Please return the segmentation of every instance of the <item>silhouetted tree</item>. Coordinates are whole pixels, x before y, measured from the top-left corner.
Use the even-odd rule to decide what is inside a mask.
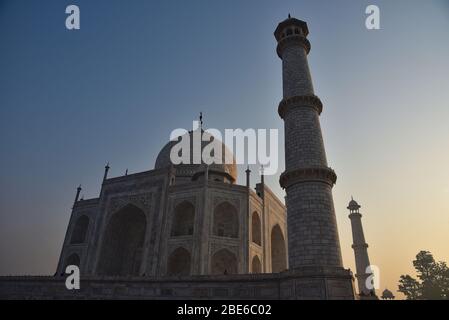
[[[436,262],[430,252],[426,251],[420,251],[413,262],[413,264],[416,270],[419,281],[408,275],[401,275],[399,282],[399,292],[402,292],[408,300],[423,299],[430,299],[434,300],[449,299],[449,269],[445,262]]]

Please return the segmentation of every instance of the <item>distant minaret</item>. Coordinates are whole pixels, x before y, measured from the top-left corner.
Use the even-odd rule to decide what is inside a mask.
[[[352,248],[354,249],[356,268],[356,277],[358,284],[360,298],[371,297],[375,297],[375,293],[374,289],[370,289],[366,288],[366,279],[372,274],[365,272],[370,265],[367,249],[368,245],[365,241],[365,239],[361,219],[362,216],[359,210],[361,206],[354,200],[352,198],[347,208],[350,212],[349,217],[351,221],[352,232],[353,238],[353,243]]]

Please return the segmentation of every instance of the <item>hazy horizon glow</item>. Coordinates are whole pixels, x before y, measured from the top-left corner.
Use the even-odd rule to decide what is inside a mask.
[[[115,176],[152,169],[157,155],[175,128],[188,128],[202,110],[207,128],[278,128],[280,136],[280,166],[277,174],[266,178],[265,183],[283,200],[284,194],[277,181],[283,169],[283,124],[276,111],[282,96],[281,62],[275,51],[274,28],[288,13],[309,23],[311,48],[309,59],[315,91],[324,104],[321,122],[329,164],[338,175],[334,198],[345,268],[355,269],[350,224],[346,207],[352,195],[360,204],[371,263],[380,266],[382,290],[387,287],[396,294],[399,275],[413,272],[412,260],[420,250],[430,250],[437,260],[449,261],[449,40],[449,4],[445,1],[282,1],[166,1],[162,2],[85,0],[32,2],[19,1],[0,1],[0,142],[2,147],[0,189],[0,274],[51,274],[55,271],[77,186],[82,183],[84,198],[98,197],[105,163],[111,162],[110,176]],[[65,6],[74,3],[81,8],[81,30],[72,32],[65,29]],[[381,31],[366,31],[364,9],[369,4],[379,5],[381,12]],[[252,185],[259,181],[257,167],[252,166]],[[245,184],[244,169],[240,168],[238,184]]]

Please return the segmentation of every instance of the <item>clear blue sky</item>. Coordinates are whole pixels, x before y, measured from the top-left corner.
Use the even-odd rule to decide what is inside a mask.
[[[442,229],[440,238],[429,240],[427,234],[449,226],[449,172],[448,168],[449,112],[448,58],[449,54],[449,1],[234,1],[86,1],[27,1],[0,1],[0,274],[20,273],[45,274],[54,272],[77,186],[82,183],[84,198],[97,197],[105,163],[111,161],[111,176],[123,174],[127,167],[131,173],[152,169],[156,156],[175,128],[189,128],[200,111],[204,112],[206,126],[214,128],[280,128],[281,147],[283,123],[277,114],[277,105],[281,98],[281,62],[275,52],[274,28],[289,13],[308,22],[312,47],[309,59],[316,93],[325,104],[321,119],[329,162],[340,177],[334,192],[345,263],[352,268],[349,222],[345,207],[352,193],[368,212],[364,219],[373,257],[388,267],[387,261],[406,269],[419,249],[431,249],[438,258],[449,260],[449,252],[437,243],[448,239]],[[441,212],[415,245],[417,230],[407,228],[414,240],[397,236],[398,228],[410,219],[418,226],[428,213],[421,209]],[[68,31],[65,27],[65,6],[76,3],[81,9],[81,31]],[[381,31],[368,31],[365,27],[365,6],[376,3],[381,9]],[[278,178],[283,169],[283,162],[278,175],[266,179],[282,199],[284,193],[278,186]],[[429,198],[423,190],[433,196],[442,191],[441,199]],[[382,257],[396,257],[402,251],[401,262]],[[425,206],[424,201],[438,204],[437,208]],[[401,271],[391,274],[391,284]]]

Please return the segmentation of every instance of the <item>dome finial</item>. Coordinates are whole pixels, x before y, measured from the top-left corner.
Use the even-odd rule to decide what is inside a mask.
[[[291,17],[290,12],[288,15],[289,20]]]

